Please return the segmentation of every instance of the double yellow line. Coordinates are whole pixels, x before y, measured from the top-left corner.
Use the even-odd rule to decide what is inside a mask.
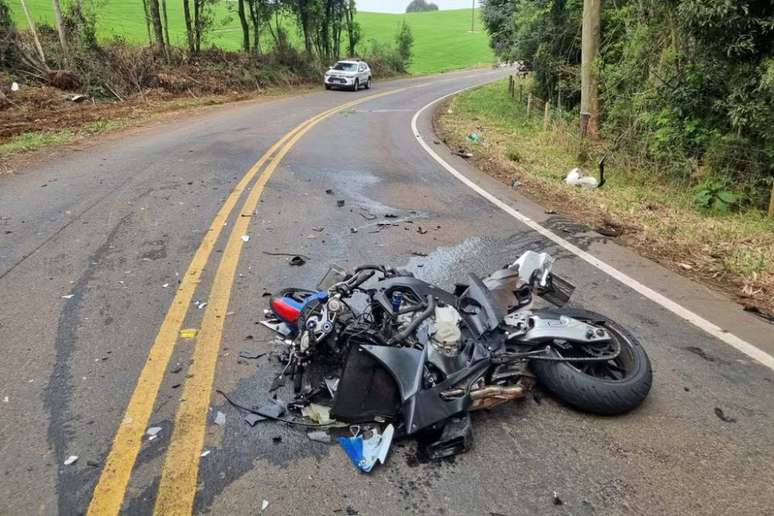
[[[163,470],[155,507],[155,513],[191,514],[195,497],[199,460],[204,439],[206,420],[223,329],[232,288],[243,244],[242,235],[246,234],[252,214],[255,210],[265,186],[283,158],[304,135],[321,121],[336,113],[364,102],[403,91],[408,88],[399,88],[368,96],[343,104],[319,114],[298,125],[279,140],[250,168],[229,195],[213,220],[182,279],[175,296],[155,339],[117,432],[88,509],[90,515],[119,514],[125,493],[166,369],[204,268],[225,225],[250,183],[258,176],[240,212],[248,216],[236,218],[215,276],[194,351],[193,362],[184,388]]]

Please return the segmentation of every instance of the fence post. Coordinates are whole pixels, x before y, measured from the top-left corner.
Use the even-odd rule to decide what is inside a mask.
[[[531,93],[528,93],[527,100],[527,118],[531,117],[530,116],[532,104],[532,97]]]
[[[523,101],[523,86],[520,82],[519,87],[519,103],[521,104]]]
[[[544,105],[544,114],[543,127],[544,131],[548,129],[549,120],[550,116],[550,101],[546,101]]]
[[[562,100],[561,91],[559,91],[557,95],[557,111],[561,113],[562,107]]]

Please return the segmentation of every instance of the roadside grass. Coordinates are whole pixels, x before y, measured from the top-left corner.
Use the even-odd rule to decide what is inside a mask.
[[[477,32],[470,33],[470,10],[464,9],[421,13],[397,14],[358,12],[356,18],[361,25],[363,37],[360,51],[372,40],[388,44],[393,42],[401,20],[405,19],[412,29],[415,40],[413,61],[409,72],[417,74],[427,74],[491,63],[495,60],[488,43],[488,36],[480,27],[480,21],[476,22]],[[147,44],[147,32],[142,2],[122,0],[100,0],[97,4],[97,31],[99,39],[104,40],[120,37],[132,43]],[[214,25],[205,44],[228,50],[239,50],[241,43],[241,31],[237,14],[235,10],[236,2],[218,0],[214,7]],[[186,45],[185,25],[182,2],[167,2],[170,39],[174,45],[182,47]],[[37,23],[54,24],[54,19],[51,0],[26,0],[31,12]],[[26,22],[20,0],[10,0],[12,15],[18,27],[26,28]],[[299,46],[301,40],[294,21],[288,18],[284,20],[284,24],[294,45]],[[262,43],[266,49],[271,46],[271,35],[265,30]]]
[[[27,152],[37,150],[45,146],[65,143],[71,141],[75,136],[74,132],[67,130],[62,131],[48,132],[41,131],[24,133],[11,139],[7,142],[0,145],[0,159],[6,156],[20,152]]]
[[[774,314],[774,220],[759,210],[709,216],[694,208],[692,185],[675,183],[659,173],[656,165],[622,152],[612,152],[606,162],[605,174],[607,181],[604,187],[596,190],[584,190],[566,185],[563,180],[569,170],[578,165],[591,175],[597,175],[596,162],[607,149],[606,143],[582,144],[577,134],[576,115],[564,114],[553,119],[547,131],[543,129],[543,110],[527,119],[525,106],[509,97],[506,80],[471,90],[455,97],[440,114],[436,124],[450,146],[465,148],[473,153],[476,165],[510,185],[517,179],[521,184],[517,188],[540,201],[547,208],[594,228],[609,224],[622,228],[623,234],[619,239],[642,254],[684,275],[698,279],[737,296],[742,301]],[[482,136],[475,145],[465,138],[474,130]]]

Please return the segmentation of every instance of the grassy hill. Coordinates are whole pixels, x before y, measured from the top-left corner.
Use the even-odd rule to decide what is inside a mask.
[[[494,62],[494,57],[489,47],[486,33],[478,30],[481,22],[477,21],[477,32],[470,33],[470,10],[451,10],[424,13],[392,14],[361,12],[357,16],[363,31],[364,41],[392,42],[402,19],[406,20],[412,28],[415,40],[414,51],[415,57],[410,69],[412,73],[432,73]],[[148,40],[141,1],[124,0],[99,0],[98,4],[97,20],[98,36],[104,40],[119,36],[129,41],[141,44]],[[241,38],[238,18],[234,10],[235,2],[221,1],[216,5],[215,26],[209,36],[209,43],[224,49],[239,49]],[[172,0],[168,4],[170,38],[175,45],[185,45],[185,29],[181,2]],[[26,0],[37,23],[53,24],[52,2],[48,0]],[[19,0],[9,0],[15,20],[20,27],[26,27],[26,21]],[[286,25],[293,36],[298,37],[291,20]]]

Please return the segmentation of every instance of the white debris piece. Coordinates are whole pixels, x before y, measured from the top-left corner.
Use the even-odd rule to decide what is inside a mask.
[[[75,294],[70,294],[61,296],[63,299],[70,299],[75,296],[73,295]]]
[[[248,235],[244,235],[241,237],[244,242],[248,242],[250,238],[250,236]]]
[[[261,512],[263,512],[268,508],[269,504],[268,500],[264,499],[262,502],[261,507]]]
[[[591,189],[599,187],[597,178],[586,176],[581,169],[576,167],[567,174],[565,181],[568,185]]]
[[[78,456],[71,455],[64,461],[64,465],[68,466],[73,464],[78,461]]]
[[[200,457],[205,457],[209,455],[211,451],[209,450],[204,450],[200,455]]]
[[[146,434],[152,437],[157,435],[162,429],[162,427],[150,427],[146,432]]]
[[[20,87],[18,83],[17,82],[13,82],[11,85],[11,90],[12,92],[16,92],[19,91]]]
[[[215,424],[220,426],[224,426],[226,422],[226,416],[223,412],[219,411],[218,411],[214,420]]]

